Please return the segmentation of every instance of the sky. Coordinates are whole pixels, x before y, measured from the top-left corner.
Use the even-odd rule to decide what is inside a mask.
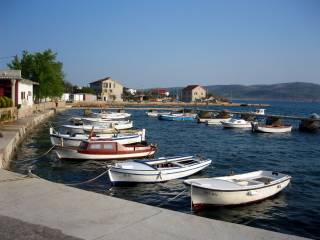
[[[7,64],[11,59],[6,57],[21,55],[23,50],[34,52],[50,49],[57,53],[58,60],[62,62],[67,81],[82,86],[87,86],[89,82],[109,76],[130,88],[176,87],[191,84],[211,85],[240,84],[246,85],[291,82],[309,82],[320,83],[320,0],[314,0],[144,0],[26,0],[0,0],[0,69],[5,69]]]

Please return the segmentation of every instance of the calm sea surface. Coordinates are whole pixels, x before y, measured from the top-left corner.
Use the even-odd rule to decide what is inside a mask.
[[[129,187],[112,187],[106,175],[94,182],[79,187],[83,189],[134,201],[210,218],[222,220],[311,238],[320,239],[320,134],[303,133],[297,130],[297,122],[292,133],[286,134],[254,134],[246,130],[227,130],[220,127],[208,126],[191,122],[174,122],[160,121],[146,116],[144,111],[128,111],[132,113],[135,127],[147,129],[147,140],[151,143],[157,143],[159,147],[158,156],[166,156],[190,154],[200,154],[213,160],[212,166],[191,177],[211,177],[227,175],[232,171],[240,173],[263,169],[283,172],[292,176],[292,184],[276,197],[254,204],[239,207],[210,209],[199,212],[190,212],[190,198],[187,191],[174,200],[169,200],[186,189],[182,179],[156,184],[140,184]],[[103,167],[107,163],[90,161],[84,162],[78,162],[58,161],[53,151],[35,163],[33,172],[43,178],[60,183],[77,183],[95,177],[104,171]],[[46,123],[39,125],[22,144],[11,166],[12,170],[23,173],[30,166],[32,161],[51,147],[48,135],[49,121],[55,126],[66,123],[71,116],[81,115],[84,111],[78,110],[68,110],[52,118]],[[320,103],[301,103],[269,102],[272,106],[267,109],[267,113],[307,116],[312,113],[320,113]],[[243,108],[234,108],[234,110],[249,111],[255,109]]]

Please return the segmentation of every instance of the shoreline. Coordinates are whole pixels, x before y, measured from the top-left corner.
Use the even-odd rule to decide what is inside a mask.
[[[211,106],[234,107],[248,107],[259,108],[270,107],[270,104],[248,103],[229,103],[225,102],[213,103],[190,102],[192,103],[176,102],[165,102],[167,103],[159,102],[140,102],[142,103],[134,102],[111,102],[96,101],[92,102],[79,102],[71,103],[72,108],[113,108],[136,107],[156,107],[154,106],[161,107],[177,107],[181,108],[190,107],[200,107]]]

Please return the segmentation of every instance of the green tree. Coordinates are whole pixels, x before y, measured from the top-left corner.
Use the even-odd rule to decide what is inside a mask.
[[[58,54],[49,49],[42,52],[30,53],[26,51],[23,51],[21,59],[16,56],[8,66],[11,69],[19,69],[22,73],[22,77],[39,83],[39,85],[35,87],[35,96],[39,99],[50,97],[50,98],[61,97],[65,89],[64,78],[64,74],[62,69],[63,65],[62,63],[56,60],[57,55]]]

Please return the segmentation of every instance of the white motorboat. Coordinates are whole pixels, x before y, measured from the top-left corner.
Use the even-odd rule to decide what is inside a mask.
[[[191,197],[192,203],[195,208],[200,208],[207,205],[220,206],[245,204],[259,201],[272,196],[276,194],[286,187],[289,184],[291,177],[288,175],[276,172],[268,171],[256,171],[243,174],[228,176],[211,178],[191,179],[186,180],[183,182],[191,187]]]
[[[251,123],[252,127],[252,131],[254,132],[269,133],[287,133],[291,132],[292,128],[292,125],[260,125],[256,122],[252,122],[254,123]]]
[[[230,121],[231,119],[231,117],[227,118],[212,118],[207,120],[206,123],[208,125],[222,125],[222,122],[225,121]]]
[[[110,120],[119,120],[129,118],[131,117],[131,114],[123,112],[101,112],[99,113],[91,113],[94,115],[99,118],[107,119]]]
[[[118,130],[122,130],[131,129],[133,126],[132,120],[131,122],[118,124],[113,124],[108,126],[102,125],[62,125],[62,127],[70,129],[72,133],[81,133],[90,132],[92,131],[96,133],[112,133]]]
[[[161,114],[165,114],[166,115],[172,113],[170,112],[159,112],[155,110],[150,111],[146,112],[146,113],[148,117],[157,117]]]
[[[256,111],[251,113],[254,113],[252,114],[259,115],[265,115],[265,110],[267,109],[256,109]]]
[[[184,157],[178,156],[179,157],[160,158],[149,160],[133,161],[127,162],[117,163],[108,170],[110,181],[115,184],[118,183],[141,183],[162,182],[174,179],[181,178],[188,176],[200,171],[205,168],[211,164],[212,160],[208,159],[201,159],[197,157],[193,156],[188,156]]]
[[[155,153],[157,149],[155,145],[143,143],[139,143],[126,145],[118,143],[119,142],[104,140],[94,141],[90,140],[84,140],[80,143],[79,147],[70,147],[56,146],[55,151],[59,159],[72,160],[120,160],[136,158],[141,158],[152,157]]]
[[[224,128],[240,128],[251,129],[251,122],[247,121],[243,119],[232,119],[228,121],[222,121],[221,123]]]
[[[120,134],[122,133],[112,134],[90,134],[93,135],[81,133],[69,134],[65,134],[57,132],[55,132],[53,128],[50,128],[50,138],[52,145],[59,145],[66,146],[77,147],[80,145],[81,141],[90,139],[94,141],[105,140],[113,141],[118,142],[122,144],[130,144],[144,142],[145,140],[145,128],[144,130],[143,128],[141,133],[131,133],[124,134],[126,133]]]

